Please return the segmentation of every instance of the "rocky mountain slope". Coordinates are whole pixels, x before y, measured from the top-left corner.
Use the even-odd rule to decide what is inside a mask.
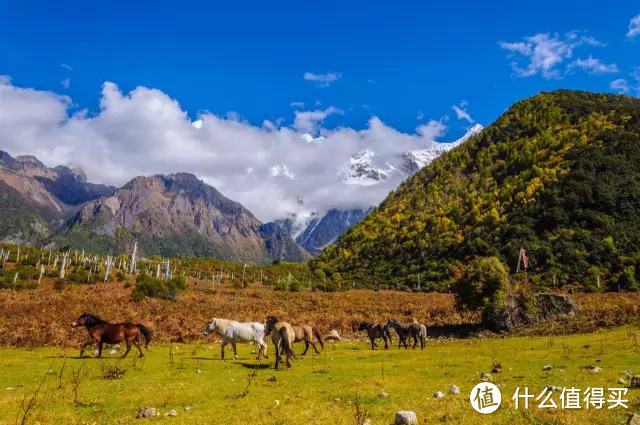
[[[364,220],[342,236],[337,245],[326,248],[312,265],[330,274],[339,273],[342,278],[365,284],[380,282],[414,286],[419,278],[423,287],[440,289],[455,279],[474,256],[497,256],[513,273],[522,246],[529,258],[528,280],[537,286],[577,284],[597,289],[634,289],[640,276],[640,127],[640,100],[631,97],[562,90],[538,95],[515,104],[493,124],[455,149],[446,153],[406,181]]]

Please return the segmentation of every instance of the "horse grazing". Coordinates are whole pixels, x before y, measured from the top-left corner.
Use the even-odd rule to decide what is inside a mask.
[[[370,339],[371,345],[372,350],[379,346],[374,342],[378,338],[382,338],[385,344],[384,348],[388,350],[388,342],[391,343],[392,341],[391,333],[387,324],[372,324],[368,322],[361,322],[358,328],[358,331],[366,331]]]
[[[146,349],[152,337],[151,331],[145,326],[141,324],[128,323],[123,323],[111,324],[97,316],[91,315],[87,313],[83,313],[77,320],[72,323],[73,328],[83,326],[87,329],[90,339],[81,346],[80,356],[83,356],[85,348],[93,344],[98,344],[98,357],[101,357],[103,344],[118,344],[124,341],[127,347],[121,358],[125,358],[130,351],[132,343],[139,349],[140,357],[144,356],[140,343],[141,339],[144,339]]]
[[[225,346],[231,343],[234,354],[234,359],[237,359],[236,341],[253,342],[257,343],[258,347],[258,354],[256,359],[260,359],[261,353],[267,359],[267,345],[264,341],[265,329],[263,324],[256,322],[243,323],[226,319],[214,318],[207,326],[204,331],[204,335],[207,336],[213,331],[222,337],[221,353],[221,357],[224,361],[224,352]]]
[[[293,328],[289,323],[280,321],[274,316],[269,316],[266,321],[265,330],[266,335],[271,335],[275,350],[276,360],[275,365],[275,369],[279,369],[279,363],[282,361],[280,352],[283,350],[286,355],[286,365],[289,369],[291,366],[290,359],[294,356],[291,347],[295,339],[295,333]]]
[[[391,318],[387,320],[387,325],[392,326],[398,335],[399,339],[399,344],[398,349],[404,344],[406,350],[408,348],[407,339],[411,338],[414,340],[413,349],[415,349],[419,341],[422,349],[424,348],[425,341],[421,336],[422,332],[421,327],[418,323],[401,324],[398,320]],[[425,329],[425,335],[426,333],[426,327]]]
[[[324,349],[324,343],[322,337],[317,328],[305,325],[300,326],[292,325],[292,328],[295,334],[294,343],[301,342],[305,342],[305,348],[302,355],[306,355],[310,345],[311,345],[317,354],[321,354],[320,353],[313,341],[314,335],[321,347],[321,349]],[[280,353],[285,355],[284,346]]]

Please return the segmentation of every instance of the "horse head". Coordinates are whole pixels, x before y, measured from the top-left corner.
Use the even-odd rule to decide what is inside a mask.
[[[89,314],[85,312],[78,317],[78,319],[72,323],[72,327],[90,326],[95,325],[108,323],[100,318],[100,317]]]
[[[279,322],[278,318],[272,315],[267,317],[267,319],[265,323],[265,335],[269,335],[273,329],[275,325],[275,324]]]
[[[366,322],[361,322],[358,328],[358,331],[362,331],[367,330],[372,326],[370,323]]]
[[[204,331],[204,335],[207,336],[211,333],[215,331],[217,323],[216,325],[217,318],[213,318],[211,322],[207,325]]]

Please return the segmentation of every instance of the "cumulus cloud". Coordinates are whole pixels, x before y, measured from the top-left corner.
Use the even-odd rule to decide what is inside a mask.
[[[611,89],[622,93],[626,93],[630,91],[630,87],[629,83],[626,79],[620,78],[615,80],[611,81],[610,86]]]
[[[557,68],[566,60],[572,58],[574,49],[582,45],[597,46],[605,45],[594,38],[577,31],[572,31],[561,37],[560,34],[540,33],[524,38],[524,41],[512,42],[506,42],[502,41],[498,43],[501,48],[510,52],[509,57],[513,58],[511,66],[515,76],[520,77],[530,77],[538,74],[547,79],[560,78],[562,74]]]
[[[299,198],[304,199],[304,207],[322,213],[330,208],[366,207],[378,203],[401,182],[402,176],[394,174],[380,184],[366,187],[345,184],[338,174],[353,154],[368,149],[376,151],[373,166],[384,168],[395,159],[398,152],[431,147],[447,128],[442,121],[431,121],[418,127],[415,132],[405,133],[392,128],[376,117],[371,118],[363,130],[345,127],[330,129],[322,128],[322,118],[339,111],[335,108],[316,111],[298,111],[292,128],[267,121],[260,125],[253,125],[234,116],[220,116],[206,111],[191,119],[176,100],[159,90],[139,86],[126,94],[114,83],[104,82],[97,111],[76,110],[70,98],[52,92],[14,86],[8,77],[0,77],[0,148],[13,155],[34,154],[49,166],[69,165],[83,168],[90,181],[121,185],[138,175],[167,174],[177,172],[191,172],[230,198],[243,204],[261,220],[267,221],[301,210]],[[309,126],[322,136],[314,137],[308,134]]]
[[[632,38],[640,34],[640,14],[637,15],[631,19],[628,27],[628,31],[625,37]]]
[[[592,74],[596,74],[615,73],[619,72],[618,66],[614,63],[610,64],[606,64],[602,63],[599,59],[594,58],[590,55],[587,59],[578,59],[574,61],[568,65],[568,72],[575,68],[581,68],[586,72]]]
[[[315,82],[317,87],[327,87],[332,83],[338,80],[342,77],[342,73],[330,72],[323,74],[317,74],[309,72],[305,72],[303,77],[305,80]]]

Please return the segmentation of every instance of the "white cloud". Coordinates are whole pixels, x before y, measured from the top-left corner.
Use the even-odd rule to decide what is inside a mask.
[[[467,121],[471,124],[475,123],[475,121],[466,110],[466,108],[468,105],[468,101],[464,100],[462,100],[459,105],[461,106],[459,106],[453,105],[452,108],[455,112],[458,120],[463,119]]]
[[[568,71],[574,68],[581,68],[586,72],[591,74],[595,74],[616,73],[620,71],[615,63],[610,64],[606,64],[602,63],[599,59],[594,58],[590,55],[587,59],[578,59],[569,64],[567,67]]]
[[[323,122],[325,118],[333,114],[340,114],[344,113],[340,109],[330,106],[324,110],[306,111],[295,111],[295,115],[294,128],[299,131],[306,133],[316,134],[319,128],[319,124]]]
[[[65,88],[69,88],[70,84],[70,78],[67,78],[63,80],[59,83]]]
[[[626,35],[626,37],[632,38],[640,34],[640,14],[637,15],[631,19],[628,27],[628,31]]]
[[[299,197],[304,199],[304,208],[316,209],[320,214],[330,208],[364,207],[378,203],[402,181],[402,175],[395,174],[379,184],[366,187],[347,185],[340,180],[339,172],[353,154],[368,149],[376,151],[373,166],[384,168],[395,160],[398,152],[431,147],[435,138],[440,137],[447,128],[442,121],[432,121],[420,126],[412,133],[404,133],[389,126],[376,117],[371,118],[363,130],[346,127],[331,129],[322,127],[322,118],[339,111],[335,107],[318,111],[300,111],[293,127],[282,127],[267,123],[256,125],[240,120],[237,115],[222,116],[204,112],[192,120],[178,102],[159,90],[141,87],[124,94],[117,85],[108,82],[103,85],[98,111],[76,111],[69,97],[50,92],[14,86],[8,77],[0,77],[0,148],[13,155],[34,154],[49,166],[70,165],[84,168],[90,181],[121,185],[138,175],[164,174],[185,171],[195,174],[230,198],[243,204],[264,222],[300,210]],[[308,136],[301,128],[311,125],[322,137]]]
[[[327,87],[332,83],[338,80],[342,77],[342,73],[330,72],[323,74],[317,74],[309,72],[305,72],[303,77],[305,80],[315,82],[317,87]]]
[[[610,86],[610,88],[617,91],[622,93],[626,93],[630,91],[630,87],[629,83],[626,79],[620,78],[615,80],[611,81]]]
[[[304,106],[304,102],[299,102],[295,101],[297,102],[292,102],[291,101],[290,106],[297,108],[303,108]]]
[[[509,56],[514,58],[510,65],[516,77],[531,77],[539,74],[545,79],[561,78],[561,74],[557,67],[564,61],[572,57],[574,49],[582,45],[599,46],[605,45],[592,37],[583,35],[576,31],[572,31],[561,37],[557,34],[539,33],[525,38],[524,42],[498,42],[500,47],[510,52]]]
[[[64,63],[63,62],[60,66],[65,69],[69,70],[73,70],[73,68],[69,65]]]

